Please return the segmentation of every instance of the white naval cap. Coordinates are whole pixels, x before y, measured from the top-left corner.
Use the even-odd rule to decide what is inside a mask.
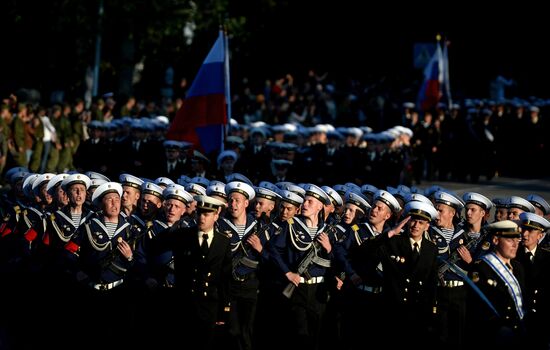
[[[166,187],[170,185],[176,184],[174,182],[174,181],[169,178],[165,177],[159,177],[154,180],[154,182],[155,184],[160,186],[164,185]]]
[[[88,189],[96,188],[105,183],[110,182],[103,179],[99,179],[95,178],[97,179],[91,179],[89,188]]]
[[[453,194],[448,192],[442,191],[437,191],[434,195],[434,199],[435,203],[439,203],[444,204],[453,208],[458,211],[462,210],[464,206],[462,200]]]
[[[177,184],[184,186],[185,186],[191,182],[191,178],[189,176],[185,175],[181,175],[177,180]]]
[[[22,188],[24,194],[29,198],[34,198],[33,188],[33,184],[37,179],[40,175],[41,174],[29,173],[28,173],[24,179],[23,181]]]
[[[403,216],[411,216],[423,219],[428,221],[432,221],[438,217],[438,212],[430,202],[430,204],[420,201],[412,201],[405,204]]]
[[[305,191],[305,196],[310,196],[317,199],[318,200],[322,203],[325,204],[330,204],[330,200],[328,194],[315,184],[304,184],[303,188]]]
[[[348,191],[345,195],[345,200],[346,204],[348,203],[353,204],[359,208],[363,213],[366,213],[371,207],[366,197],[365,198],[362,194],[351,191]]]
[[[244,182],[238,181],[231,181],[226,185],[225,189],[228,196],[232,193],[235,192],[240,193],[245,196],[248,200],[250,200],[254,199],[255,195],[255,191],[253,187],[249,184]]]
[[[121,174],[119,177],[119,181],[122,186],[127,186],[135,188],[139,190],[140,190],[143,183],[143,180],[133,175],[124,173],[126,174]]]
[[[219,208],[226,206],[224,202],[218,199],[209,196],[203,195],[196,195],[198,196],[194,196],[194,199],[197,203],[197,211],[199,211],[215,212],[219,210]]]
[[[529,196],[528,194],[527,200],[536,207],[540,209],[543,213],[544,215],[548,215],[550,212],[550,205],[545,199],[538,195],[534,194],[530,194]]]
[[[162,201],[163,197],[163,193],[164,189],[153,182],[147,181],[142,184],[141,191],[141,195],[149,194],[157,197],[161,199]]]
[[[110,179],[106,176],[100,173],[92,171],[88,171],[83,174],[87,176],[92,180],[95,179],[102,179],[106,181],[106,182],[110,182]]]
[[[29,169],[25,167],[13,167],[6,171],[6,172],[4,176],[6,180],[11,182],[12,180],[11,181],[12,176],[18,173],[28,173],[29,171]]]
[[[47,192],[51,194],[52,196],[53,192],[57,186],[57,185],[61,185],[61,184],[63,181],[65,179],[70,175],[66,173],[61,173],[63,174],[58,174],[53,177],[50,180],[46,188]]]
[[[378,188],[370,184],[366,184],[362,186],[360,192],[361,193],[365,195],[372,196],[378,191]]]
[[[547,231],[550,227],[550,222],[545,218],[539,215],[532,213],[528,212],[524,212],[519,215],[520,223],[520,227],[525,227],[531,229],[539,230],[543,232]]]
[[[122,196],[123,191],[122,186],[120,183],[112,182],[106,182],[98,187],[94,192],[92,196],[92,202],[97,206],[99,206],[99,203],[103,197],[105,195],[109,193],[116,193],[120,196]]]
[[[519,227],[514,221],[508,220],[504,220],[489,224],[484,228],[489,231],[492,235],[508,238],[521,238],[521,233]]]
[[[277,192],[278,192],[279,188],[274,184],[268,181],[261,181],[258,185],[258,187],[266,188],[272,191]]]
[[[527,212],[535,213],[535,207],[527,200],[521,197],[516,196],[512,196],[508,198],[508,203],[507,207],[510,208],[517,208]]]
[[[200,176],[197,176],[190,179],[190,183],[194,183],[197,184],[201,186],[205,189],[209,186],[210,181],[204,177]]]
[[[507,208],[508,204],[508,202],[507,198],[498,197],[490,199],[496,208]]]
[[[301,187],[297,185],[290,182],[282,182],[277,185],[282,189],[290,191],[294,193],[295,193],[303,198],[305,197],[306,191]]]
[[[474,192],[468,192],[464,194],[462,198],[465,204],[466,205],[472,203],[470,204],[475,204],[479,206],[486,211],[490,210],[492,206],[492,203],[488,198],[481,194]]]
[[[52,173],[45,173],[39,175],[32,184],[32,190],[36,196],[37,194],[38,196],[41,186],[44,184],[48,185],[46,184],[56,175]]]
[[[186,204],[193,202],[193,196],[189,193],[187,192],[183,186],[176,184],[174,184],[169,186],[162,192],[162,196],[166,199],[175,199],[180,201]]]
[[[339,207],[339,206],[343,205],[342,197],[340,195],[337,191],[332,188],[328,186],[321,186],[321,189],[328,195],[330,200],[335,207]]]
[[[405,203],[407,203],[413,201],[418,201],[423,202],[428,204],[432,204],[431,200],[425,196],[419,193],[410,193],[405,196]]]
[[[230,183],[228,182],[238,181],[243,182],[251,186],[253,186],[253,183],[249,178],[242,174],[238,173],[233,173],[227,177],[227,182]]]
[[[194,183],[190,183],[186,185],[185,186],[185,190],[191,194],[194,195],[206,195],[206,191],[205,188],[200,185]]]
[[[333,186],[333,189],[341,195],[344,196],[345,194],[348,190],[347,186],[342,184],[337,184]]]
[[[78,173],[74,174],[72,174],[67,177],[62,181],[61,185],[64,190],[67,191],[70,186],[74,184],[81,184],[85,186],[86,190],[90,187],[91,181],[91,179],[86,175]]]
[[[207,187],[206,192],[207,196],[218,196],[223,198],[227,201],[227,195],[225,191],[225,189],[226,185],[222,182],[216,181],[211,181],[209,186]]]
[[[380,201],[386,204],[394,214],[401,210],[401,207],[399,203],[395,197],[387,191],[383,190],[379,190],[374,194],[372,202]]]
[[[273,201],[275,201],[280,198],[280,195],[276,192],[270,189],[262,187],[256,187],[255,190],[255,196],[258,198],[264,198]]]
[[[304,198],[294,192],[288,190],[282,189],[280,189],[279,192],[282,201],[287,202],[299,208],[302,203],[303,205]]]

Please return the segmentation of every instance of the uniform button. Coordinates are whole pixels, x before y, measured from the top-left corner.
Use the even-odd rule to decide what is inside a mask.
[[[207,292],[205,292],[203,293],[205,297],[207,296]]]
[[[205,287],[208,287],[208,282],[205,282]]]
[[[408,292],[408,289],[406,288],[405,287],[404,292]]]
[[[538,292],[538,290],[536,288],[534,291],[534,294],[537,294]]]
[[[404,298],[403,301],[406,302],[407,302],[407,298]]]
[[[536,299],[533,299],[533,304],[536,304]]]
[[[532,309],[532,312],[535,313],[536,313],[537,310],[536,309]]]
[[[195,274],[197,271],[198,273],[198,269],[194,269]]]
[[[207,275],[208,277],[211,276],[211,272],[208,272]]]
[[[517,329],[519,327],[516,325],[512,328]]]
[[[511,307],[509,306],[508,305],[507,310],[511,310]]]
[[[510,319],[510,317],[508,316],[506,316],[505,319]]]
[[[407,278],[406,281],[408,283],[411,281]]]
[[[419,285],[422,285],[423,284],[422,281],[419,281]]]

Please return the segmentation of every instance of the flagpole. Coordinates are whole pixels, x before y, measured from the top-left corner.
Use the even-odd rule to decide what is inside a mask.
[[[232,110],[231,103],[230,82],[229,59],[229,55],[228,36],[225,29],[221,32],[224,37],[224,67],[225,89],[225,93],[227,108],[227,122],[226,126],[222,130],[223,133],[222,138],[222,142],[221,151],[224,151],[224,140],[228,133],[231,126]]]

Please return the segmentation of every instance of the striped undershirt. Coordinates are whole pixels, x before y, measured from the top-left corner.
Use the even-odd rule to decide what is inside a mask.
[[[241,225],[237,224],[235,224],[236,230],[237,228],[237,233],[239,237],[239,239],[241,239],[243,238],[246,227],[246,224]]]
[[[308,232],[312,240],[314,239],[317,234],[317,232],[318,228],[316,227],[308,227]]]
[[[118,224],[119,223],[111,222],[105,222],[105,225],[107,229],[107,234],[109,238],[110,239],[112,239],[114,237]]]
[[[76,228],[78,228],[80,224],[81,216],[83,214],[79,213],[71,213],[71,217],[73,225]]]
[[[447,244],[449,244],[454,234],[454,228],[440,228],[442,234]]]

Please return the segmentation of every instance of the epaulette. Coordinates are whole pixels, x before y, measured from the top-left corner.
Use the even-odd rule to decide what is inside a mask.
[[[351,226],[351,229],[356,232],[359,230],[359,226],[356,224],[355,224]]]

